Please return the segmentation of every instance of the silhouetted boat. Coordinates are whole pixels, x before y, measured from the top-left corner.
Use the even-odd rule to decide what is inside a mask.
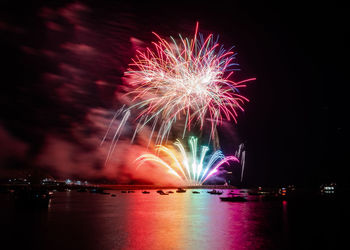
[[[208,191],[207,193],[216,195],[220,195],[224,193],[222,191],[218,191],[213,189],[212,191]]]
[[[141,193],[145,194],[149,194],[151,192],[147,191],[144,191]]]
[[[136,192],[132,190],[128,190],[128,193],[134,193]]]
[[[163,192],[165,191],[159,190],[156,192],[159,193],[161,195],[168,195],[168,193]]]
[[[113,197],[117,196],[115,194],[111,194],[112,198]]]
[[[170,191],[166,192],[170,194],[171,193],[175,193],[173,191]]]
[[[127,191],[123,191],[125,190],[121,191],[121,193],[127,193]]]
[[[104,192],[99,193],[105,195],[110,195],[110,193],[106,192],[102,191]]]
[[[261,195],[261,193],[257,192],[248,192],[249,195]]]
[[[187,191],[185,189],[179,188],[175,191],[178,193],[184,193]]]
[[[107,194],[110,194],[108,193],[107,193],[103,190],[105,189],[98,188],[94,188],[90,190],[90,193]]]
[[[222,201],[231,202],[243,202],[247,201],[247,199],[241,196],[232,196],[230,197],[220,197],[221,202]]]
[[[201,193],[198,191],[192,191],[192,193],[197,194]]]
[[[257,195],[255,196],[264,195],[268,195],[273,194],[271,192],[263,191],[259,191],[255,192],[248,192],[249,195]]]

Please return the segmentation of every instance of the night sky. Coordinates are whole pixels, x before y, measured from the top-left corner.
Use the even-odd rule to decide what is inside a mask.
[[[104,125],[108,123],[114,112],[121,104],[116,100],[123,81],[123,73],[138,47],[147,47],[154,38],[151,32],[155,31],[165,37],[179,33],[189,36],[193,34],[196,21],[200,23],[200,32],[219,34],[221,42],[228,48],[234,44],[241,70],[234,76],[239,80],[256,77],[256,81],[250,82],[244,93],[250,99],[245,112],[238,115],[238,122],[229,133],[223,128],[218,129],[223,152],[230,152],[240,142],[244,142],[247,150],[246,170],[244,183],[255,185],[295,184],[300,185],[318,185],[332,180],[347,185],[349,178],[346,172],[345,147],[346,92],[345,87],[348,83],[345,73],[347,69],[348,48],[345,44],[348,31],[348,9],[342,6],[324,5],[307,6],[296,4],[276,6],[242,5],[232,1],[209,4],[177,4],[162,4],[109,1],[38,1],[34,4],[2,1],[0,5],[0,45],[2,64],[1,68],[0,113],[0,176],[5,177],[22,174],[33,169],[39,169],[55,176],[91,178],[107,177],[121,183],[136,183],[144,181],[142,176],[136,176],[125,170],[128,162],[118,161],[113,171],[103,169],[105,153],[99,147]]]

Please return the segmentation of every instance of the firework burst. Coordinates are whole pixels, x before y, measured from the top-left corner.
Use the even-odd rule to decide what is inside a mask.
[[[207,146],[202,146],[200,150],[198,150],[198,138],[194,137],[189,138],[190,153],[187,153],[184,147],[178,139],[174,144],[177,150],[161,145],[156,145],[156,154],[144,154],[137,158],[138,166],[139,167],[147,161],[167,169],[169,173],[181,180],[184,184],[191,185],[200,185],[202,184],[211,177],[218,173],[220,167],[224,164],[226,164],[231,161],[238,162],[240,161],[234,156],[227,156],[226,158],[220,150],[215,152],[208,158],[206,155],[209,149]],[[162,153],[165,157],[161,157]]]
[[[211,137],[214,138],[216,126],[222,123],[223,119],[232,120],[237,123],[237,110],[244,111],[243,104],[249,100],[239,93],[239,89],[245,87],[245,83],[255,78],[237,82],[230,80],[238,65],[235,61],[235,53],[231,50],[225,50],[211,34],[205,39],[201,34],[197,35],[198,27],[197,22],[195,34],[193,39],[183,38],[180,34],[177,40],[172,37],[167,41],[154,32],[159,42],[153,42],[153,49],[147,48],[144,52],[138,51],[136,56],[125,75],[129,77],[129,83],[134,90],[127,94],[133,96],[133,104],[127,110],[139,110],[136,120],[141,124],[137,129],[136,133],[140,131],[144,125],[153,122],[154,126],[159,123],[159,135],[156,141],[161,143],[166,138],[175,122],[181,120],[183,127],[183,138],[187,130],[191,130],[191,126],[198,125],[202,130],[206,120],[210,121],[211,126]]]
[[[175,124],[179,125],[183,139],[188,131],[195,127],[203,131],[205,124],[209,124],[210,130],[209,140],[213,139],[218,142],[216,127],[225,120],[237,122],[238,111],[244,111],[243,104],[249,100],[240,93],[240,89],[246,87],[245,83],[256,79],[252,78],[236,82],[231,80],[234,71],[238,70],[238,65],[235,61],[235,52],[231,49],[225,50],[211,34],[205,38],[202,34],[198,34],[198,22],[193,39],[183,38],[180,34],[177,39],[172,37],[167,41],[154,32],[158,40],[152,43],[153,48],[147,48],[143,51],[138,50],[136,55],[125,74],[129,88],[127,95],[131,100],[131,105],[123,107],[117,111],[102,141],[103,144],[108,132],[114,133],[106,162],[115,148],[124,126],[132,119],[136,124],[131,141],[132,143],[138,134],[146,127],[150,129],[148,146],[152,141],[160,145],[167,142],[170,133]],[[116,119],[120,121],[113,132],[112,125]]]

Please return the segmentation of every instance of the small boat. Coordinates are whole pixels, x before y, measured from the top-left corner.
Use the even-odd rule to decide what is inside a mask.
[[[111,194],[112,198],[113,197],[117,196],[115,194]]]
[[[199,194],[201,192],[197,191],[192,191],[193,194]]]
[[[128,190],[128,193],[134,193],[136,192],[132,190]]]
[[[321,194],[327,194],[325,195],[334,194],[336,193],[336,183],[332,183],[328,184],[322,184],[320,187]]]
[[[127,191],[121,191],[121,193],[127,193]]]
[[[173,191],[170,191],[166,192],[170,194],[171,193],[175,193]]]
[[[161,190],[161,192],[156,191],[158,192],[156,193],[159,193],[161,195],[168,195],[168,193],[165,193],[165,192]]]
[[[262,194],[258,192],[248,192],[248,194],[254,196],[252,195],[257,196]]]
[[[151,192],[147,191],[144,191],[141,193],[145,194],[149,194]]]
[[[248,192],[248,194],[253,196],[253,195],[257,196],[264,195],[268,195],[273,194],[271,192],[261,191],[253,192],[255,191],[251,192]]]
[[[243,202],[247,201],[247,199],[241,196],[232,196],[230,197],[220,197],[221,202],[222,201],[231,202]]]
[[[107,194],[104,189],[98,188],[94,188],[90,190],[90,193],[103,194]]]
[[[220,195],[224,193],[222,191],[218,191],[213,189],[212,191],[208,191],[207,193],[216,195]]]
[[[155,192],[160,193],[164,193],[164,191],[162,190],[158,190]]]
[[[178,193],[184,193],[187,191],[185,189],[179,188],[175,191]]]

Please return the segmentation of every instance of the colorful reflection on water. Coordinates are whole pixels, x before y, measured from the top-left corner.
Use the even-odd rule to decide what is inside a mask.
[[[0,218],[3,226],[1,234],[6,243],[15,244],[16,249],[30,247],[35,249],[174,249],[290,249],[290,244],[297,248],[301,247],[314,246],[316,237],[316,244],[321,245],[320,239],[326,239],[330,237],[329,231],[326,237],[318,237],[325,232],[322,228],[332,226],[336,220],[337,213],[325,213],[323,208],[328,209],[333,208],[326,203],[321,206],[315,202],[263,201],[259,200],[246,202],[221,202],[218,195],[209,195],[206,190],[198,190],[201,194],[193,194],[191,189],[184,193],[176,193],[165,195],[158,195],[155,190],[150,190],[150,194],[142,194],[140,190],[133,193],[123,193],[115,190],[110,192],[116,196],[87,193],[69,192],[55,193],[48,209],[43,211],[16,210],[8,206],[0,206]],[[20,235],[22,240],[18,241]],[[228,193],[228,189],[223,192]]]
[[[80,194],[91,201],[85,206],[84,211],[95,210],[96,215],[91,213],[86,219],[96,221],[92,226],[95,233],[95,241],[92,245],[98,249],[102,248],[129,249],[241,249],[270,248],[279,242],[269,240],[272,232],[267,231],[270,226],[269,216],[271,207],[278,221],[283,218],[282,204],[275,204],[256,202],[246,202],[228,203],[220,201],[219,196],[207,194],[207,190],[198,190],[201,194],[193,194],[191,189],[184,193],[176,193],[165,195],[159,195],[152,189],[150,194],[143,194],[139,191],[124,194],[119,191],[111,191],[116,197],[92,194]],[[279,238],[283,232],[283,224],[273,225],[276,230],[272,234],[277,234]],[[72,193],[68,196],[56,197],[56,203],[61,199],[72,199],[71,195],[80,195]],[[50,213],[59,212],[60,208],[53,204]],[[81,209],[72,205],[70,209]],[[270,233],[268,238],[266,232]]]
[[[128,205],[129,210],[126,230],[130,233],[129,238],[133,239],[125,246],[130,249],[138,249],[142,248],[149,249],[166,249],[170,247],[172,249],[232,249],[248,239],[249,235],[244,232],[252,229],[248,222],[249,218],[249,206],[247,203],[225,204],[221,203],[218,196],[213,196],[204,191],[200,194],[194,194],[190,193],[161,196],[155,194],[139,199],[130,196]]]

